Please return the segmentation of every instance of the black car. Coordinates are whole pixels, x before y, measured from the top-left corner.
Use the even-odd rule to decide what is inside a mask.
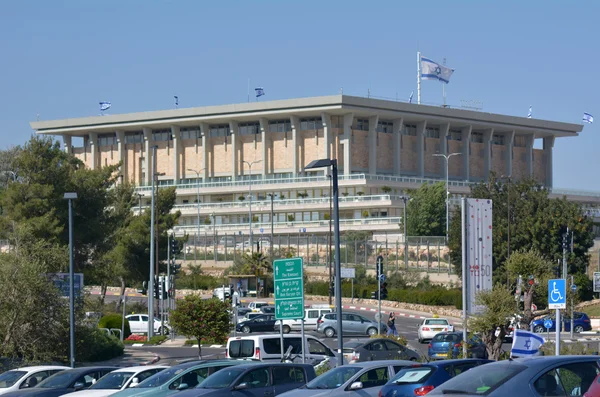
[[[25,396],[29,397],[33,396],[38,397],[55,397],[81,390],[87,389],[103,376],[119,368],[118,367],[99,366],[95,367],[88,367],[76,368],[62,371],[48,378],[41,382],[35,387],[8,393],[3,395],[10,397]]]
[[[237,307],[237,316],[240,317],[244,317],[247,313],[252,312],[252,309],[250,309],[246,307]]]
[[[272,314],[266,314],[257,316],[249,320],[241,322],[236,325],[236,331],[245,333],[258,332],[273,331],[275,322],[275,316]]]

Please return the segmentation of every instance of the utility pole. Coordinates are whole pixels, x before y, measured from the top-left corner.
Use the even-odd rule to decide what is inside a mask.
[[[151,217],[150,224],[151,222],[150,239],[150,259],[148,293],[148,331],[147,329],[148,341],[153,336],[154,316],[154,294],[155,272],[155,247],[154,243],[155,231],[155,179],[154,175],[156,171],[156,154],[157,146],[152,146],[152,162],[151,173],[152,177],[151,196]]]

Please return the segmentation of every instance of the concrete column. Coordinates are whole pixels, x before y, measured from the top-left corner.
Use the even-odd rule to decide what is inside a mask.
[[[484,156],[484,180],[487,181],[489,177],[491,168],[491,141],[494,130],[493,128],[483,131]]]
[[[324,148],[322,154],[323,158],[327,158],[327,159],[331,158],[331,152],[330,148],[332,137],[332,133],[331,116],[328,114],[323,112],[321,115],[323,127],[323,142]]]
[[[512,151],[513,151],[515,131],[508,132],[505,136],[505,143],[506,149],[505,154],[506,172],[506,176],[512,176],[512,168],[513,156]]]
[[[553,136],[543,138],[543,148],[545,156],[545,170],[546,178],[545,185],[548,189],[553,187],[553,148],[555,140],[555,136]]]
[[[525,139],[526,143],[526,176],[531,178],[532,176],[533,178],[533,148],[534,144],[535,134],[528,134]]]
[[[468,181],[470,178],[470,143],[472,128],[473,127],[470,125],[462,129],[462,133],[463,147],[462,151],[463,165],[463,179]]]
[[[449,151],[448,144],[449,137],[450,131],[449,133],[450,123],[440,124],[440,154],[448,155],[448,149]],[[440,178],[445,178],[448,171],[447,169],[448,165],[446,161],[443,158],[439,157],[441,166],[440,169],[441,173],[440,174]]]
[[[377,171],[377,133],[378,115],[369,117],[368,145],[369,155],[368,163],[369,167],[369,174],[376,175]]]
[[[300,124],[299,117],[295,116],[291,116],[290,119],[292,131],[292,146],[293,150],[292,157],[292,162],[293,166],[292,169],[292,173],[293,177],[298,177],[298,142],[297,135],[300,128]]]
[[[93,132],[89,134],[90,153],[91,161],[91,169],[93,170],[97,168],[98,166],[98,140],[97,133]]]
[[[207,144],[209,137],[209,125],[206,123],[200,123],[201,140],[202,152],[201,169],[203,169],[201,172],[204,184],[207,181],[209,173],[208,172],[208,149]],[[213,172],[214,175],[214,169]]]
[[[237,149],[236,140],[238,133],[238,123],[234,121],[230,121],[229,123],[231,135],[231,142],[232,158],[231,156],[232,164],[232,181],[235,181],[237,179],[238,171],[238,156]]]
[[[152,167],[151,151],[152,141],[152,130],[149,128],[143,128],[144,152],[144,164],[145,168],[144,183],[146,186],[150,186],[152,181],[151,169]]]
[[[181,144],[180,133],[180,126],[171,126],[171,130],[173,141],[173,177],[175,185],[179,184],[181,172],[180,167]]]
[[[259,119],[261,135],[262,149],[262,178],[265,179],[269,168],[267,150],[268,146],[267,135],[269,125],[267,119],[263,118]]]
[[[128,165],[127,162],[125,144],[125,131],[116,131],[117,145],[118,158],[121,163],[121,168],[120,166],[122,178],[123,181],[129,181]]]
[[[394,155],[393,160],[393,173],[397,176],[401,174],[401,133],[403,126],[403,118],[393,120],[393,151]]]
[[[349,176],[351,175],[352,153],[351,147],[352,143],[352,126],[354,117],[353,113],[349,113],[344,115],[343,126],[344,130],[342,139],[343,151],[344,175]]]
[[[71,154],[72,152],[72,137],[69,135],[62,135],[63,143],[63,149],[65,152],[66,153]]]
[[[416,124],[416,129],[417,151],[418,155],[417,166],[417,176],[424,177],[424,168],[425,146],[425,133],[427,122],[428,121],[424,121]]]

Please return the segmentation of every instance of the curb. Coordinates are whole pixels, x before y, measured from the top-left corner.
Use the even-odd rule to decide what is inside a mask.
[[[360,310],[362,311],[377,312],[377,309],[364,307],[354,306],[342,306],[343,309]],[[426,319],[427,317],[416,315],[409,314],[398,312],[397,311],[397,315],[400,316],[404,317],[422,319]],[[387,312],[388,311],[382,309],[380,313],[386,314]]]

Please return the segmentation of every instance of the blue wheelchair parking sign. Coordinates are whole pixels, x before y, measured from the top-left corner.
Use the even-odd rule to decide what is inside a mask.
[[[548,304],[550,309],[566,309],[566,279],[552,279],[548,281]]]

